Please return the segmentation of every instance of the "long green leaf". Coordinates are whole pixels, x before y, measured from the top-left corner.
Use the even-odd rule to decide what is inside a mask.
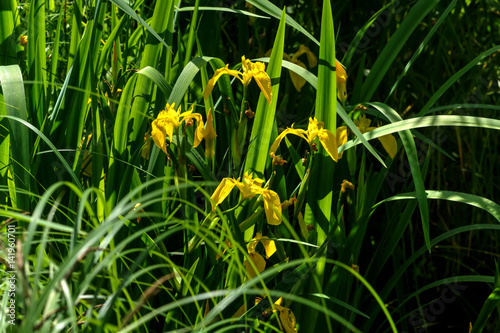
[[[412,174],[420,210],[423,234],[425,243],[430,251],[429,215],[429,210],[426,195],[423,177],[420,168],[416,145],[410,130],[398,131],[406,152]],[[380,103],[371,103],[370,105],[374,106],[377,109],[383,114],[392,122],[402,121],[401,116],[396,111],[384,104]]]
[[[29,132],[26,126],[19,122],[10,120],[10,132],[11,154],[16,187],[23,190],[30,191],[30,184],[31,180],[30,175],[30,151],[31,145]],[[0,82],[5,103],[6,112],[10,117],[22,120],[27,122],[26,98],[25,94],[22,74],[18,65],[12,65],[8,66],[0,66]],[[30,211],[29,197],[25,195],[18,195],[18,207],[26,211]]]
[[[46,56],[45,49],[46,45],[45,36],[45,0],[33,0],[31,3],[31,10],[29,11],[28,30],[27,60],[28,72],[28,79],[34,83],[30,88],[28,94],[29,118],[37,122],[34,122],[40,129],[46,114],[46,92],[47,88],[46,71],[47,67],[46,62]]]
[[[161,43],[170,51],[171,51],[170,47],[166,43],[156,31],[164,31],[163,29],[157,30],[154,23],[152,27],[146,23],[146,21],[141,18],[124,0],[109,0],[112,2],[119,8],[142,25],[145,28]],[[164,0],[166,1],[160,1],[158,5],[166,5],[166,7],[161,7],[163,11],[160,10],[160,6],[155,8],[155,12],[160,12],[163,17],[168,17],[166,9],[171,10],[171,1]],[[166,24],[169,20],[164,20]]]
[[[249,3],[258,8],[267,14],[278,19],[282,20],[281,18],[282,14],[282,10],[268,0],[245,0]],[[286,15],[286,20],[287,24],[293,27],[306,36],[311,40],[318,45],[320,45],[319,41],[316,39],[305,29],[292,18],[288,14],[284,14]]]
[[[318,67],[318,82],[315,106],[315,119],[324,122],[324,128],[333,133],[336,133],[337,101],[335,42],[334,25],[330,1],[324,1],[322,11],[320,43]],[[311,159],[311,177],[306,197],[306,205],[304,219],[307,224],[313,224],[317,232],[317,245],[323,244],[327,239],[327,235],[333,233],[336,240],[338,230],[329,230],[332,224],[333,178],[335,163],[324,149],[320,149]],[[325,256],[318,261],[316,269],[317,281],[313,284],[306,285],[306,290],[310,293],[323,293],[322,286],[324,279],[326,265]],[[318,328],[318,312],[305,307],[300,315],[306,327],[306,332],[316,332]],[[332,331],[330,323],[327,319],[325,330]],[[314,299],[326,306],[324,299]]]
[[[494,46],[488,50],[483,52],[471,61],[459,71],[455,74],[442,85],[439,89],[429,100],[420,111],[416,116],[421,116],[429,112],[428,111],[434,104],[447,90],[449,88],[461,77],[468,71],[472,68],[477,65],[477,63],[483,60],[483,59],[500,50],[500,46]]]
[[[245,171],[253,172],[260,176],[264,174],[266,162],[269,157],[269,150],[270,142],[273,126],[276,126],[274,119],[275,119],[276,108],[278,99],[282,64],[285,35],[285,11],[283,10],[281,18],[272,51],[269,64],[266,71],[271,79],[272,85],[272,101],[270,106],[261,92],[255,114],[254,122],[251,134],[245,166]]]
[[[369,101],[379,86],[391,66],[408,39],[409,39],[414,30],[419,26],[425,17],[437,4],[440,0],[419,0],[413,7],[400,26],[388,42],[372,67],[366,80],[362,87],[361,96],[361,101]]]
[[[437,199],[446,200],[454,202],[464,203],[472,206],[480,208],[491,214],[500,224],[500,205],[489,199],[479,196],[471,194],[452,191],[447,191],[427,190],[426,193],[428,199]],[[396,200],[413,199],[417,198],[415,191],[411,193],[405,193],[399,194],[383,200],[376,204],[374,208],[379,205],[383,203],[392,201]]]
[[[487,129],[493,129],[500,130],[500,120],[481,117],[449,115],[441,115],[437,116],[429,116],[409,119],[385,125],[364,134],[365,139],[369,140],[400,131],[417,128],[437,126],[453,126],[476,127]],[[339,153],[361,143],[362,142],[358,138],[349,141],[338,149]]]
[[[491,294],[489,295],[482,308],[474,324],[470,333],[481,333],[486,325],[487,321],[491,314],[500,303],[500,288],[495,288]]]

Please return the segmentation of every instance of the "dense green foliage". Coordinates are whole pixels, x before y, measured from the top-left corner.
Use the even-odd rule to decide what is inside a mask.
[[[494,332],[500,325],[500,168],[499,150],[500,72],[500,6],[496,0],[335,1],[83,0],[1,0],[0,7],[0,290],[1,296],[0,331],[15,332],[398,332]]]

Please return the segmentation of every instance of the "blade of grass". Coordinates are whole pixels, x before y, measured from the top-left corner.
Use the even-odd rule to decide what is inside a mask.
[[[483,52],[471,61],[459,71],[456,73],[442,85],[439,89],[429,100],[419,112],[416,116],[418,117],[425,115],[428,111],[435,103],[444,93],[446,91],[461,77],[468,71],[472,68],[477,65],[477,63],[483,60],[483,59],[500,50],[500,46],[495,46]]]
[[[393,35],[381,53],[372,67],[366,80],[362,87],[361,96],[361,101],[370,101],[370,100],[384,78],[387,72],[403,47],[413,32],[421,23],[425,17],[439,2],[439,0],[419,0],[412,8],[401,25]]]
[[[145,20],[144,20],[123,0],[109,0],[113,3],[119,8],[139,23],[145,28],[161,43],[171,52],[172,52],[170,48],[156,31],[164,31],[164,29],[158,29],[155,27],[155,23],[152,23],[153,27],[147,24]],[[170,16],[165,14],[169,12],[165,9],[171,10],[173,9],[172,5],[172,1],[169,0],[165,1],[161,1],[159,5],[166,7],[160,7],[164,10],[165,11],[161,12],[162,17],[168,17]],[[161,8],[156,6],[154,11],[157,12],[157,8]],[[169,20],[164,20],[166,24]]]
[[[151,100],[153,93],[153,86],[151,80],[144,76],[139,76],[136,84],[130,118],[132,122],[132,131],[129,137],[131,144],[131,153],[137,150],[143,142],[143,138],[145,131],[145,124],[144,119],[149,106],[155,102]],[[157,40],[160,36],[154,31],[158,31],[164,35],[172,33],[167,29],[168,20],[169,14],[173,9],[173,0],[167,1],[160,1],[156,2],[152,19],[152,26],[147,30],[152,33],[148,37],[142,55],[140,66],[142,68],[149,66],[155,67],[158,63],[162,50],[162,45],[158,44]],[[120,4],[121,10],[132,10],[121,0],[112,0],[116,5]],[[140,18],[134,13],[126,12],[136,19]],[[142,25],[147,24],[141,20]]]
[[[23,190],[30,191],[30,184],[31,180],[30,175],[30,137],[29,132],[25,125],[16,121],[9,120],[11,151],[11,155],[13,162],[13,172],[15,179],[16,187]],[[6,114],[13,118],[27,121],[26,97],[25,94],[22,74],[18,65],[11,65],[9,66],[0,66],[0,82],[5,103]],[[25,195],[17,195],[17,206],[26,211],[30,211],[30,198]]]
[[[282,10],[268,0],[246,0],[246,1],[264,12],[269,15],[277,19],[281,19],[282,14]],[[318,40],[313,37],[310,33],[294,20],[288,14],[284,14],[286,15],[286,20],[287,24],[293,27],[306,36],[315,43],[319,46],[320,44]]]
[[[428,202],[427,202],[423,176],[420,169],[419,159],[415,142],[412,134],[410,130],[398,131],[404,146],[410,167],[419,205],[424,238],[425,243],[430,251],[429,213]],[[369,103],[387,117],[392,122],[402,121],[401,116],[394,110],[385,104],[379,103]]]
[[[487,129],[493,129],[500,130],[500,120],[496,119],[480,117],[470,116],[442,115],[437,116],[429,116],[409,119],[385,125],[368,132],[362,135],[368,140],[374,139],[386,135],[409,129],[436,126],[453,126],[476,127]],[[339,153],[361,143],[358,137],[339,147]]]
[[[500,303],[500,288],[495,288],[491,294],[489,295],[482,308],[474,324],[470,333],[477,333],[482,332],[491,314]]]
[[[262,178],[265,170],[266,162],[269,157],[269,150],[270,142],[273,126],[277,126],[274,122],[279,92],[285,35],[285,10],[283,10],[281,17],[280,23],[273,46],[269,63],[266,71],[271,79],[272,85],[272,101],[269,106],[263,94],[260,94],[258,104],[255,113],[254,123],[252,129],[244,171],[252,172]]]
[[[17,41],[15,35],[14,12],[15,12],[12,1],[1,1],[0,4],[0,66],[7,65],[12,65],[17,62],[16,51],[16,47]]]
[[[28,103],[29,119],[35,122],[36,126],[40,129],[46,114],[46,82],[46,68],[47,70],[45,49],[46,45],[45,34],[46,34],[45,27],[45,0],[33,0],[31,3],[31,10],[29,11],[28,30],[29,41],[27,47],[27,53],[28,79],[34,82],[28,92]]]
[[[324,149],[320,149],[313,157],[311,169],[311,177],[306,197],[306,204],[304,218],[306,224],[313,224],[317,234],[317,245],[323,244],[327,239],[327,235],[333,234],[334,242],[338,242],[341,237],[338,233],[341,229],[329,230],[333,223],[332,218],[333,183],[335,163]],[[337,101],[335,42],[334,26],[330,1],[324,1],[322,10],[320,44],[318,64],[318,81],[315,105],[315,116],[318,121],[324,122],[324,128],[333,133],[336,133]],[[326,264],[326,254],[318,260],[315,272],[317,277],[314,283],[307,284],[305,287],[308,293],[322,293]],[[300,314],[307,332],[316,332],[318,328],[318,312],[306,307]],[[326,325],[323,329],[333,332],[330,321],[326,319]],[[314,299],[314,301],[326,306],[325,299]],[[325,323],[321,319],[321,324]]]

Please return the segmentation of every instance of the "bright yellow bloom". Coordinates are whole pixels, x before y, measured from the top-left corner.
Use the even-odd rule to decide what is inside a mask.
[[[337,91],[338,99],[344,104],[345,100],[347,99],[346,84],[347,77],[348,77],[345,70],[342,66],[337,60],[336,63],[336,75]]]
[[[282,298],[279,298],[277,302],[274,303],[274,308],[273,312],[278,311],[279,311],[280,315],[280,320],[283,327],[286,333],[295,333],[297,332],[296,325],[296,318],[291,310],[281,305],[282,301]]]
[[[266,236],[262,236],[262,234],[258,232],[255,238],[252,239],[248,245],[248,251],[250,259],[253,263],[257,269],[257,271],[252,267],[251,263],[247,260],[244,262],[246,270],[251,277],[252,278],[265,270],[266,263],[264,259],[260,254],[255,251],[257,245],[260,241],[263,245],[266,253],[266,258],[268,258],[274,254],[276,251],[275,241],[271,240]]]
[[[284,130],[275,140],[270,149],[270,153],[271,157],[275,155],[281,141],[286,135],[291,134],[299,136],[307,141],[311,147],[317,136],[320,142],[331,158],[335,161],[339,159],[337,147],[345,143],[346,136],[336,136],[328,130],[323,128],[325,123],[319,121],[315,118],[309,118],[309,123],[307,131],[300,129],[296,129],[292,127]]]
[[[211,159],[213,157],[214,151],[214,141],[217,136],[213,125],[213,120],[212,111],[210,108],[209,111],[207,115],[207,121],[204,132],[205,146],[205,155],[207,159]]]
[[[169,137],[170,142],[172,142],[173,131],[179,128],[182,122],[186,123],[188,126],[192,126],[193,120],[197,120],[197,126],[195,132],[194,143],[194,147],[198,146],[204,137],[204,125],[201,114],[197,113],[193,113],[193,105],[189,111],[182,113],[180,105],[176,112],[175,109],[175,102],[172,105],[166,104],[166,110],[160,112],[157,118],[153,121],[151,134],[156,145],[162,149],[167,155],[166,144],[166,137]]]
[[[212,202],[212,211],[215,211],[217,206],[225,200],[225,199],[230,193],[234,187],[235,185],[239,183],[239,177],[238,179],[228,178],[224,178],[216,189],[211,198],[212,201],[215,202],[215,206]]]
[[[281,215],[282,211],[280,199],[277,193],[271,190],[262,187],[264,180],[257,178],[252,178],[253,174],[249,175],[247,171],[243,178],[243,182],[240,182],[239,179],[229,178],[224,178],[216,189],[211,198],[215,205],[212,202],[212,211],[215,211],[217,205],[223,202],[235,186],[240,190],[242,196],[242,200],[249,199],[257,195],[262,195],[264,203],[264,208],[268,224],[275,225],[279,225],[282,219]]]
[[[204,91],[204,98],[207,99],[211,93],[217,81],[222,75],[227,74],[238,78],[243,84],[245,89],[251,81],[253,77],[270,105],[272,100],[272,92],[271,79],[265,71],[265,64],[261,62],[252,63],[243,56],[242,59],[242,68],[243,72],[229,69],[228,66],[218,69],[208,83]]]
[[[290,58],[289,54],[284,53],[284,58],[289,61],[305,69],[306,69],[305,64],[298,59],[301,55],[306,54],[308,61],[309,67],[312,68],[317,65],[317,58],[313,52],[307,47],[303,45],[300,45],[299,50]],[[295,88],[299,93],[304,85],[305,85],[306,81],[303,77],[290,70],[289,71],[290,77]]]
[[[392,134],[388,134],[378,138],[382,144],[384,148],[391,158],[395,157],[397,150],[397,143],[395,138]],[[377,127],[370,127],[371,122],[372,121],[364,116],[366,115],[362,115],[357,119],[353,121],[361,133],[363,134],[376,128]],[[347,126],[342,126],[338,128],[337,133],[342,132],[342,135],[345,135],[347,137]]]

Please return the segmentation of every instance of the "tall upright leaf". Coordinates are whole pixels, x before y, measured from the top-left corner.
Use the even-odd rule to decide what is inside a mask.
[[[318,81],[315,108],[315,117],[320,121],[324,122],[324,128],[334,133],[336,132],[337,100],[335,44],[334,26],[330,1],[324,1],[322,11],[320,45],[318,67]],[[324,149],[320,149],[314,156],[311,173],[311,177],[307,194],[305,216],[305,220],[314,224],[317,231],[317,244],[321,245],[325,242],[330,231],[332,212],[332,196],[334,162]],[[307,287],[310,293],[322,292],[321,287],[324,275],[326,254],[317,262],[316,271],[319,285],[311,283]],[[301,315],[302,319],[307,321],[306,332],[315,332],[318,312],[305,308]],[[327,327],[331,330],[328,320]]]
[[[272,85],[272,101],[270,105],[267,103],[266,99],[262,93],[260,95],[255,115],[245,166],[245,170],[261,175],[263,175],[266,161],[269,157],[269,148],[272,130],[276,125],[274,121],[275,117],[277,103],[279,90],[279,82],[281,75],[284,43],[285,29],[285,10],[283,10],[280,22],[269,63],[266,71],[271,79]]]
[[[45,20],[46,16],[45,11],[45,0],[33,0],[31,3],[31,8],[29,12],[28,27],[27,61],[28,71],[28,79],[33,82],[28,94],[28,104],[29,117],[35,121],[38,128],[40,128],[45,116],[46,104],[45,100],[46,98],[46,56],[45,49],[46,45],[45,30]]]
[[[29,191],[31,178],[29,173],[30,169],[30,148],[31,144],[29,139],[30,134],[27,128],[19,122],[14,121],[10,121],[9,126],[10,132],[11,154],[13,168],[16,188],[23,190]],[[13,116],[23,120],[27,120],[26,99],[24,89],[24,85],[21,71],[18,65],[12,65],[8,66],[0,66],[0,82],[5,103],[6,111],[7,115]],[[30,200],[28,195],[17,195],[17,206],[22,209],[30,212]]]

